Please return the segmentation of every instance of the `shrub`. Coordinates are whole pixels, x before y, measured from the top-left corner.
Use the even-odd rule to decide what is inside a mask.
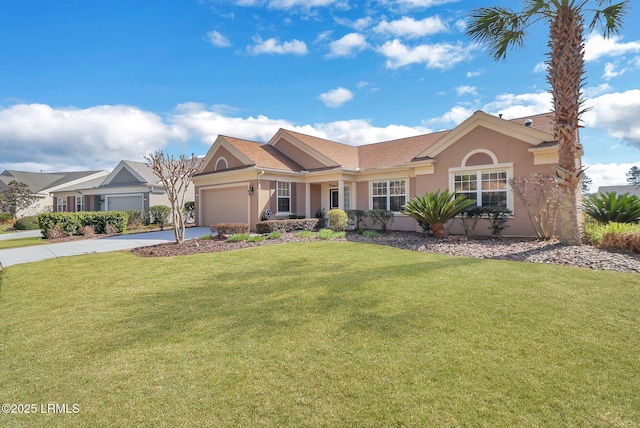
[[[46,237],[44,238],[49,239],[59,239],[68,236],[63,230],[60,226],[56,225],[51,228],[47,230]]]
[[[373,230],[363,230],[360,234],[365,237],[372,238],[379,236],[379,234],[377,231]]]
[[[260,234],[267,234],[275,231],[283,233],[304,230],[313,231],[311,230],[319,229],[322,224],[324,224],[324,219],[312,218],[306,218],[302,219],[294,219],[272,220],[267,220],[256,223],[256,232]]]
[[[107,224],[111,226],[112,233],[121,233],[125,230],[128,218],[128,213],[120,211],[113,211],[105,212],[99,211],[97,212],[57,213],[43,213],[38,216],[39,227],[42,231],[43,237],[47,238],[47,233],[49,229],[55,226],[59,226],[67,235],[79,234],[80,229],[85,226],[92,226],[96,234],[104,234]]]
[[[7,223],[11,222],[13,219],[12,213],[0,212],[0,224]]]
[[[460,213],[460,218],[465,232],[465,236],[469,237],[473,236],[474,231],[476,226],[478,222],[486,213],[485,207],[481,207],[476,205],[472,205],[467,208]]]
[[[280,232],[275,231],[268,234],[267,239],[272,240],[279,239],[282,235],[282,233]]]
[[[605,224],[610,222],[623,223],[636,223],[640,221],[640,199],[634,195],[626,193],[619,195],[614,192],[608,192],[586,197],[583,203],[584,213],[600,223]]]
[[[333,237],[334,231],[330,229],[322,229],[318,232],[317,236],[319,239],[323,239],[324,240],[329,239]]]
[[[127,210],[126,212],[128,216],[127,228],[138,228],[142,226],[148,222],[148,217],[143,210]]]
[[[618,223],[612,222],[605,225],[599,223],[593,220],[586,221],[583,234],[583,241],[587,244],[609,248],[629,250],[637,253],[640,252],[640,225],[625,223]]]
[[[512,213],[510,209],[502,208],[486,207],[485,210],[487,216],[490,223],[489,229],[491,229],[492,237],[497,239],[501,239],[503,230],[509,227],[506,223],[509,217],[508,216]]]
[[[265,239],[263,235],[251,235],[250,237],[249,235],[248,241],[254,243],[261,242]]]
[[[222,235],[245,234],[249,234],[250,230],[249,224],[241,223],[218,223],[210,226],[210,229],[214,235]]]
[[[104,229],[104,233],[108,235],[112,235],[118,233],[118,231],[117,227],[111,224],[106,224],[105,228]]]
[[[549,239],[553,237],[555,233],[557,216],[557,211],[559,207],[561,190],[553,175],[546,173],[533,173],[525,177],[517,177],[509,179],[509,183],[512,189],[521,201],[528,215],[530,221],[539,238],[545,239]],[[530,190],[533,190],[533,197],[531,197]]]
[[[161,230],[164,230],[164,226],[168,223],[169,217],[171,214],[171,208],[167,206],[163,205],[157,205],[150,207],[150,219],[153,224],[157,224]]]
[[[331,228],[334,232],[343,231],[347,228],[349,221],[348,217],[345,211],[340,209],[333,209],[328,212],[329,222]]]
[[[447,189],[443,191],[438,190],[435,193],[427,192],[424,197],[415,196],[408,201],[404,206],[403,213],[412,217],[418,221],[430,224],[434,234],[437,239],[441,239],[446,238],[447,234],[444,224],[466,209],[475,204],[475,202],[466,198],[464,195],[456,195]]]
[[[210,234],[209,234],[202,236],[198,239],[205,240],[212,240],[213,238],[214,237]]]
[[[316,236],[316,235],[314,232],[306,230],[299,232],[295,235],[301,238],[312,238]]]
[[[371,218],[373,225],[379,224],[382,230],[386,232],[389,222],[393,223],[393,212],[388,210],[375,209],[373,210],[369,210],[365,213],[367,217]]]
[[[92,226],[86,225],[88,226],[82,226],[79,231],[79,234],[86,237],[91,237],[95,236],[95,230]]]
[[[245,241],[249,239],[250,235],[245,233],[238,233],[230,236],[229,237],[227,240],[229,242],[238,242]]]
[[[363,221],[367,213],[363,210],[345,210],[349,219],[349,224],[354,226],[356,229],[360,229],[362,221]]]
[[[17,230],[35,230],[39,229],[38,216],[28,216],[17,220],[14,224],[14,228]]]

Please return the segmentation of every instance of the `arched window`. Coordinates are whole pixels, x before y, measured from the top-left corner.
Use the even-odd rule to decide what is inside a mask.
[[[227,161],[224,157],[220,157],[217,161],[216,163],[215,170],[216,171],[227,169],[228,169],[228,165]]]

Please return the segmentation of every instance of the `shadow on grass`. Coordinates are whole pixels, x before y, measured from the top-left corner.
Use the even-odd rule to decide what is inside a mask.
[[[441,258],[424,262],[376,263],[369,264],[327,261],[325,269],[317,270],[318,262],[311,254],[290,252],[289,265],[284,269],[277,258],[266,264],[253,266],[240,274],[230,275],[227,269],[217,272],[215,266],[211,265],[211,271],[188,286],[171,291],[136,296],[124,303],[129,313],[125,323],[132,327],[126,330],[117,325],[107,326],[103,340],[105,346],[118,348],[136,345],[140,340],[161,341],[166,337],[188,335],[205,340],[233,340],[245,337],[259,338],[274,335],[294,335],[323,326],[342,333],[391,334],[398,335],[409,329],[413,319],[425,315],[410,308],[411,302],[398,303],[402,298],[388,296],[407,286],[428,285],[428,276],[435,275],[441,277],[455,271],[471,269],[481,260],[462,258]],[[372,252],[384,257],[389,251],[379,251],[374,248]],[[243,257],[229,257],[237,262]],[[164,278],[169,282],[177,278]],[[312,258],[314,268],[309,268]]]

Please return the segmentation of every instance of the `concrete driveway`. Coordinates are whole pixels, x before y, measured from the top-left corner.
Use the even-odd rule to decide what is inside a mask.
[[[125,250],[145,246],[150,246],[174,241],[173,229],[163,231],[149,232],[75,241],[0,250],[0,268],[5,268],[12,265],[68,256]],[[212,233],[208,227],[191,227],[186,229],[185,239],[191,239]]]

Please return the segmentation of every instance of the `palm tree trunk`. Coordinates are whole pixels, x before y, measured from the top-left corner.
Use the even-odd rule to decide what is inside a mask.
[[[447,236],[447,231],[442,222],[436,222],[431,225],[431,226],[434,236],[437,239],[445,239]]]
[[[560,218],[560,243],[572,245],[581,245],[581,236],[578,209],[578,200],[582,169],[580,160],[581,148],[578,139],[578,131],[582,105],[581,90],[583,85],[584,65],[584,24],[580,10],[574,8],[572,2],[562,3],[550,26],[550,42],[549,81],[551,85],[554,105],[555,123],[554,135],[559,147],[559,163],[556,173],[556,178],[561,187]]]

